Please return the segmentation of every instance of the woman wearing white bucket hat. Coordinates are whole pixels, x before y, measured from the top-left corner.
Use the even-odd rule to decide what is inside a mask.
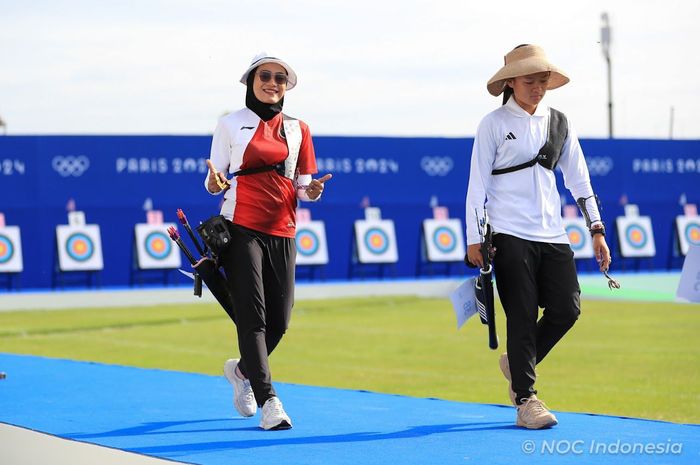
[[[304,122],[282,114],[285,93],[297,84],[297,75],[285,61],[263,52],[255,57],[240,79],[247,87],[245,108],[223,116],[219,121],[213,137],[206,188],[212,194],[225,193],[221,213],[227,220],[230,242],[219,255],[232,298],[241,359],[229,359],[224,366],[224,374],[234,388],[234,406],[241,415],[250,417],[262,406],[260,427],[266,430],[291,428],[292,424],[274,390],[267,358],[280,341],[288,326],[294,301],[295,241],[296,209],[298,200],[318,201],[330,174],[318,179],[311,179],[317,169],[313,144],[308,126]],[[223,173],[233,174],[230,180]]]
[[[593,247],[601,270],[607,270],[610,264],[610,253],[604,237],[605,231],[583,154],[575,133],[564,114],[540,104],[547,91],[569,83],[568,75],[549,62],[540,46],[520,45],[505,55],[505,64],[487,83],[487,91],[496,97],[504,93],[502,106],[484,117],[477,130],[473,147],[466,204],[468,260],[473,265],[482,265],[478,231],[478,217],[486,206],[493,231],[494,263],[498,293],[507,317],[507,351],[499,360],[500,368],[508,380],[511,401],[517,408],[516,425],[532,429],[546,428],[557,424],[557,419],[535,395],[535,367],[574,324],[580,313],[580,292],[573,255],[567,235],[562,225],[560,198],[553,169],[558,166],[563,173],[565,184],[584,214],[593,239]],[[538,307],[545,309],[538,321]]]

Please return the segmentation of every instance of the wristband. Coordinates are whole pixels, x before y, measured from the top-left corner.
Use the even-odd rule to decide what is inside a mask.
[[[589,229],[591,236],[592,237],[593,237],[597,234],[601,234],[604,238],[606,234],[604,225],[601,221],[601,223],[595,227],[593,227]]]

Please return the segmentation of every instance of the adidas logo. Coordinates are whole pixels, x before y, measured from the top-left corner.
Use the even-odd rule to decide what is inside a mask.
[[[511,132],[510,132],[506,135],[505,140],[515,140],[516,138],[516,136]]]

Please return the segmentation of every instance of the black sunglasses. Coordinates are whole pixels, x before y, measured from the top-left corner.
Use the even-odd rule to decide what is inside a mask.
[[[269,82],[274,76],[274,82],[278,85],[284,85],[288,83],[288,78],[286,74],[282,73],[276,73],[274,74],[270,71],[264,70],[257,73],[257,74],[261,81],[265,83]]]

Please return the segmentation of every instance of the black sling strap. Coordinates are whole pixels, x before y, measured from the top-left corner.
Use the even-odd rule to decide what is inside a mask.
[[[284,163],[280,163],[273,165],[267,165],[259,167],[249,168],[240,170],[233,173],[233,177],[255,174],[274,170],[283,175],[284,171]]]
[[[286,159],[285,161],[272,165],[268,165],[257,167],[242,169],[233,173],[233,177],[249,175],[270,171],[276,171],[280,176],[285,176],[286,166],[285,167]],[[283,123],[280,129],[280,134],[283,139],[287,139],[284,125]],[[283,121],[295,120],[295,118],[290,117],[284,114],[283,115]],[[295,156],[293,162],[295,167],[297,161]]]
[[[517,171],[534,166],[538,161],[539,154],[538,156],[531,160],[527,162],[517,165],[510,167],[500,169],[496,169],[492,171],[491,175],[499,175]]]
[[[565,115],[560,111],[550,108],[550,115],[548,136],[547,140],[540,150],[536,157],[529,161],[515,166],[493,170],[491,175],[499,175],[521,170],[527,168],[531,167],[538,163],[548,169],[554,170],[561,155],[561,151],[568,134],[568,122]]]

